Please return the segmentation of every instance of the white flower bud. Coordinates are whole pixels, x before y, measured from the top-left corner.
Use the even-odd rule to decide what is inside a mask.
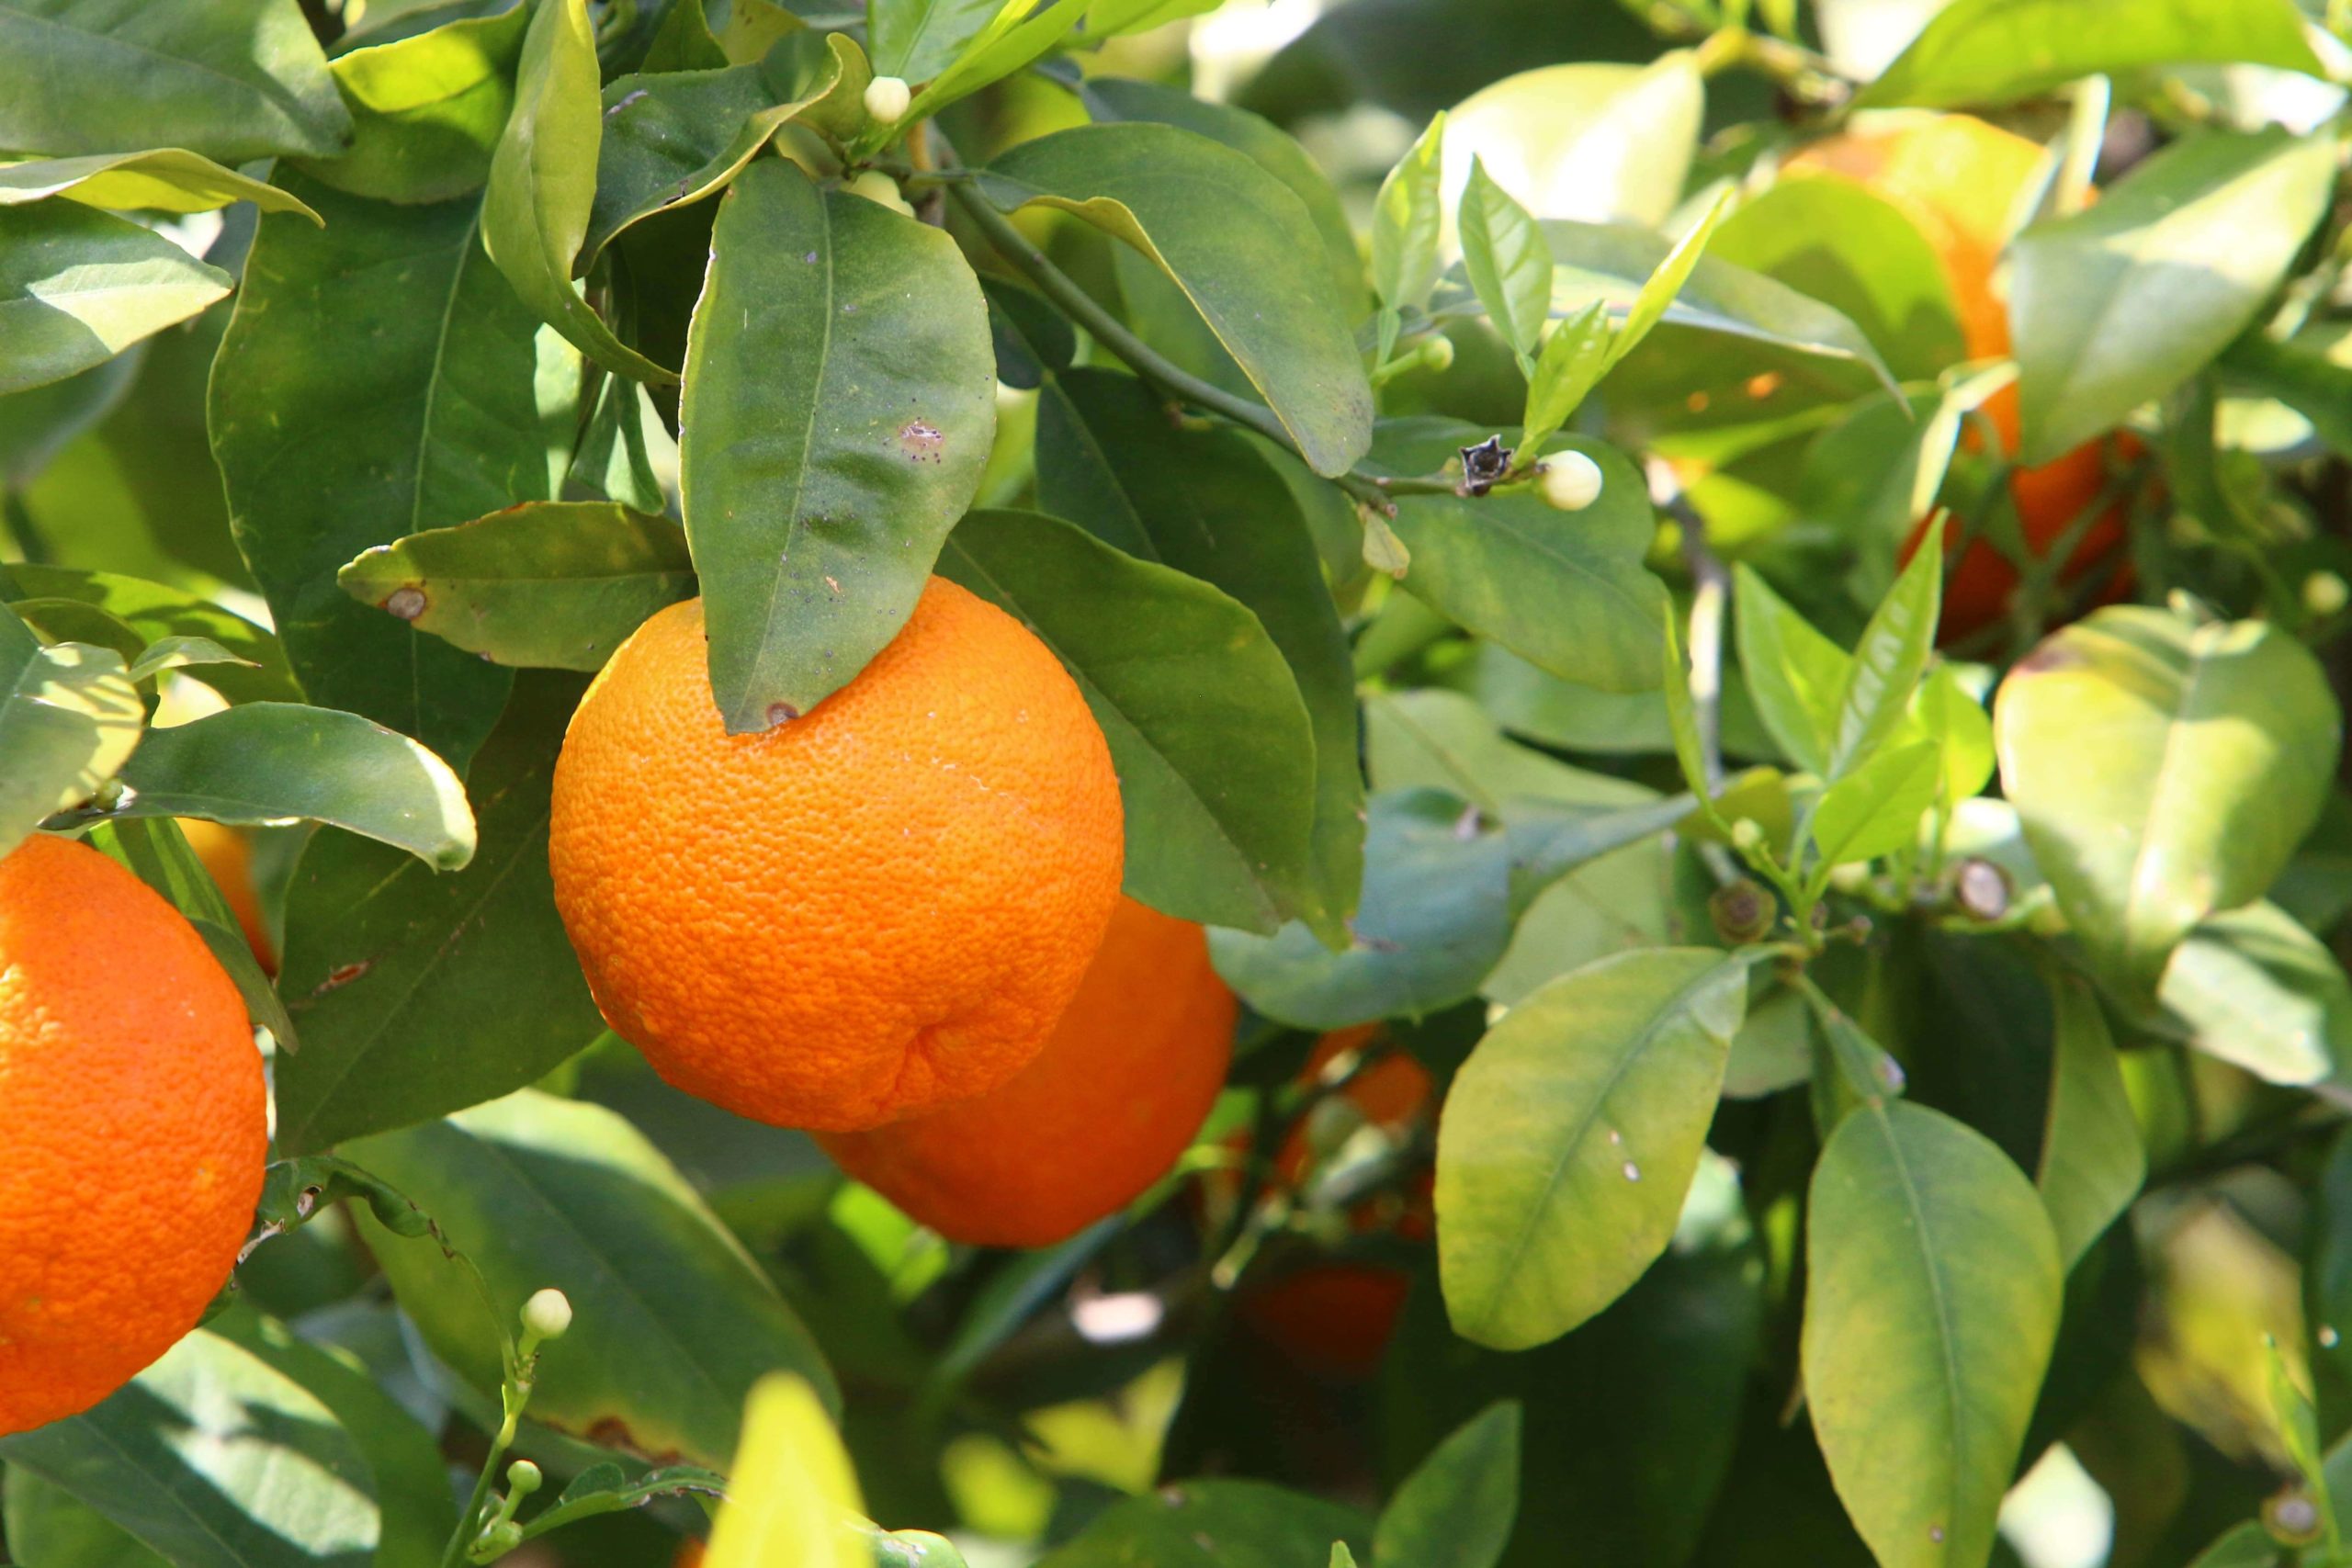
[[[1597,501],[1603,488],[1603,474],[1594,460],[1577,451],[1561,451],[1544,458],[1540,466],[1539,488],[1545,502],[1555,509],[1570,512],[1582,511]]]
[[[572,1307],[562,1292],[550,1287],[538,1291],[528,1299],[522,1311],[522,1322],[526,1332],[543,1341],[559,1339],[568,1330],[572,1319]]]
[[[907,114],[912,99],[911,90],[906,80],[894,76],[877,76],[871,81],[865,91],[863,101],[866,113],[876,122],[893,126]]]

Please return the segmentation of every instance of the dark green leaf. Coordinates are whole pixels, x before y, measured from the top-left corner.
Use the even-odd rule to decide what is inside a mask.
[[[368,547],[553,494],[571,443],[576,362],[549,338],[481,252],[474,201],[400,207],[361,199],[290,175],[282,176],[329,220],[322,232],[291,217],[265,218],[209,388],[209,426],[240,545],[269,600],[287,654],[311,701],[360,713],[420,739],[461,771],[495,720],[512,676],[353,600],[335,585],[335,572]],[[333,342],[365,343],[368,374],[355,377],[345,356],[318,351]]]
[[[2050,1221],[2034,1189],[1989,1139],[1942,1113],[1901,1100],[1862,1107],[1843,1119],[1823,1150],[1810,1186],[1803,1363],[1810,1416],[1841,1500],[1883,1568],[1971,1568],[1985,1562],[2059,1323],[2064,1271]]]
[[[379,1542],[379,1495],[362,1450],[322,1400],[250,1351],[209,1330],[198,1328],[118,1393],[85,1414],[0,1440],[0,1460],[40,1475],[80,1499],[179,1568],[370,1568]]]
[[[2218,361],[2225,378],[2285,403],[2310,421],[2317,435],[2338,454],[2352,453],[2352,324],[2322,323],[2281,343],[2262,333],[2249,333],[2229,347]]]
[[[601,1026],[553,906],[546,849],[552,764],[580,683],[571,677],[540,676],[523,679],[507,717],[483,749],[474,783],[481,847],[463,873],[442,875],[396,850],[335,833],[321,833],[305,851],[288,897],[288,941],[279,986],[303,1037],[303,1052],[277,1066],[278,1144],[284,1151],[312,1152],[351,1136],[427,1119],[531,1083],[595,1037]]]
[[[44,818],[86,799],[130,757],[141,736],[145,708],[119,653],[81,644],[42,645],[13,613],[0,606],[0,854],[13,848]]]
[[[982,178],[984,196],[1004,211],[1036,203],[1068,210],[1136,248],[1177,284],[1264,398],[1314,469],[1328,476],[1345,472],[1368,448],[1373,409],[1370,389],[1347,316],[1329,288],[1326,252],[1311,217],[1294,194],[1250,159],[1202,135],[1170,125],[1126,123],[1081,127],[1051,134],[1012,148]]]
[[[1332,293],[1347,321],[1359,320],[1366,309],[1364,269],[1349,220],[1329,179],[1294,137],[1256,115],[1226,104],[1206,101],[1177,87],[1099,75],[1086,80],[1081,92],[1095,121],[1144,121],[1177,126],[1213,139],[1250,157],[1298,197],[1322,240]]]
[[[2019,367],[2019,413],[2026,437],[2019,455],[2028,462],[2046,462],[2115,426],[2142,403],[2167,393],[2202,368],[2241,333],[2278,283],[2331,199],[2338,168],[2333,143],[2274,129],[2257,135],[2203,134],[2173,145],[2132,170],[2087,211],[2028,229],[2011,247],[2010,316]]]
[[[2001,103],[2031,96],[2081,77],[2196,62],[2256,63],[2319,75],[2323,70],[2302,36],[2301,14],[2288,0],[2172,0],[2154,9],[2131,0],[1961,0],[1938,11],[1924,29],[1859,97],[1858,106],[1910,105],[1941,107],[1974,103]]]
[[[433,530],[369,550],[337,573],[345,591],[460,648],[503,664],[588,671],[600,669],[616,645],[656,610],[694,594],[695,579],[685,536],[676,524],[608,502],[527,502],[452,528]]]
[[[2055,1009],[2052,1088],[2036,1182],[2052,1221],[2063,1266],[2071,1269],[2137,1196],[2146,1172],[2146,1156],[2117,1052],[2097,997],[2084,979],[2054,969],[2048,974]]]
[[[1029,513],[975,513],[956,530],[940,558],[940,572],[1018,616],[1045,640],[1076,679],[1104,734],[1119,775],[1127,827],[1125,885],[1133,895],[1180,918],[1270,931],[1313,884],[1310,836],[1316,787],[1314,735],[1295,679],[1256,615],[1222,591],[1168,567],[1130,558],[1066,523]]]
[[[183,147],[231,164],[281,153],[331,154],[348,136],[351,127],[308,23],[293,0],[206,0],[202,5],[124,7],[108,0],[0,0],[0,147],[63,155],[122,152],[125,107],[134,105],[142,144]]]
[[[481,212],[482,246],[528,309],[606,369],[656,385],[674,381],[677,376],[621,342],[571,284],[571,272],[586,234],[596,193],[596,168],[603,115],[594,33],[584,0],[547,0],[535,8],[521,54],[514,109],[492,156]]]
[[[71,201],[53,200],[27,206],[0,206],[0,395],[39,387],[99,365],[129,346],[205,309],[229,292],[232,279],[149,228]],[[0,5],[0,36],[5,36],[7,11]]]
[[[1496,1348],[1528,1348],[1573,1329],[1619,1297],[1668,1246],[1690,1188],[1747,998],[1747,963],[1713,950],[1663,948],[1612,956],[1556,979],[1521,1001],[1491,1030],[1456,1076],[1442,1113],[1437,1164],[1440,1261],[1449,1314],[1458,1333]]]
[[[351,1157],[404,1190],[478,1267],[490,1294],[488,1306],[431,1242],[400,1242],[371,1232],[399,1301],[435,1354],[481,1390],[494,1391],[500,1382],[499,1336],[532,1293],[551,1285],[566,1293],[575,1314],[569,1333],[542,1350],[530,1419],[592,1442],[716,1466],[732,1459],[746,1394],[763,1375],[783,1369],[809,1380],[829,1407],[839,1403],[831,1377],[805,1329],[763,1273],[669,1163],[615,1111],[528,1090],[437,1122],[356,1143]]]
[[[710,271],[690,334],[681,444],[683,502],[709,626],[713,693],[730,733],[756,732],[807,711],[856,675],[910,615],[943,539],[975,495],[994,434],[993,356],[984,303],[968,265],[944,232],[840,190],[820,192],[793,165],[771,159],[744,172],[720,205]]]
[[[1369,809],[1363,889],[1348,949],[1329,952],[1305,925],[1293,923],[1269,938],[1220,929],[1209,933],[1216,971],[1253,1007],[1269,1017],[1304,1028],[1332,1029],[1398,1015],[1424,1016],[1472,996],[1500,956],[1510,934],[1510,856],[1507,838],[1449,794],[1419,789],[1373,797]]]
[[[867,35],[874,73],[920,83],[930,80],[956,60],[1003,6],[1002,0],[869,0]]]
[[[170,1568],[169,1563],[93,1508],[30,1470],[19,1467],[0,1475],[0,1526],[17,1560],[28,1563],[39,1562],[53,1568]]]
[[[1025,390],[1038,389],[1046,375],[1069,369],[1077,351],[1075,332],[1068,319],[1035,290],[1001,278],[982,278],[982,289],[988,301],[999,381],[1005,386]]]
[[[2109,607],[2052,636],[2013,669],[1997,694],[1994,718],[2004,793],[2017,807],[2030,849],[2076,936],[2112,982],[2132,994],[2153,992],[2176,945],[2208,915],[2251,902],[2267,888],[2319,814],[2337,761],[2341,715],[2317,663],[2294,638],[2262,622],[2196,624],[2162,610]]]
[[[1376,1523],[1374,1548],[1374,1568],[1494,1568],[1510,1537],[1520,1495],[1521,1413],[1516,1402],[1499,1402],[1448,1437],[1396,1490]]]
[[[355,134],[348,149],[335,157],[296,160],[306,175],[354,195],[401,202],[445,201],[481,187],[514,100],[514,78],[532,7],[517,4],[492,16],[463,17],[410,37],[352,50],[332,62],[333,76],[352,116]]]
[[[1368,1521],[1352,1509],[1257,1481],[1208,1480],[1183,1483],[1124,1501],[1100,1514],[1077,1538],[1041,1559],[1037,1568],[1118,1568],[1148,1563],[1153,1568],[1296,1568],[1328,1561],[1334,1540],[1344,1542],[1358,1558],[1370,1557]]]
[[[1363,787],[1360,766],[1354,684],[1344,632],[1322,576],[1307,525],[1280,473],[1248,438],[1229,431],[1171,432],[1159,402],[1136,379],[1104,371],[1077,370],[1057,377],[1042,391],[1036,441],[1038,504],[1141,558],[1159,561],[1220,588],[1255,614],[1291,669],[1313,727],[1317,768],[1312,877],[1283,913],[1300,917],[1333,945],[1342,943],[1362,874]]]
[[[1576,437],[1559,447],[1582,453],[1600,467],[1605,480],[1600,500],[1581,513],[1561,513],[1527,491],[1502,491],[1474,500],[1447,495],[1401,495],[1392,526],[1412,554],[1405,587],[1456,623],[1502,644],[1555,675],[1612,692],[1655,691],[1659,684],[1658,626],[1667,601],[1663,587],[1642,563],[1656,533],[1646,487],[1623,454],[1606,443]],[[1376,458],[1381,471],[1408,476],[1433,472],[1461,446],[1484,437],[1450,422],[1416,420],[1384,425]]]
[[[175,727],[152,730],[119,774],[128,794],[113,812],[121,816],[198,817],[242,826],[281,825],[300,819],[327,823],[406,851],[438,870],[457,870],[471,860],[476,830],[462,784],[441,760],[417,742],[352,714],[299,705],[255,703],[233,707]]]

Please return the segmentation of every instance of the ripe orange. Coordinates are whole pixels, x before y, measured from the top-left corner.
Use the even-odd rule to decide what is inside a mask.
[[[253,880],[251,843],[244,832],[204,818],[178,818],[177,823],[196,856],[218,886],[263,971],[274,976],[277,971],[276,956]]]
[[[860,1131],[998,1088],[1038,1054],[1092,959],[1118,894],[1123,857],[1123,807],[1106,744],[1079,690],[1050,650],[1015,619],[950,582],[933,578],[904,629],[859,675],[805,716],[754,735],[728,736],[709,690],[700,601],[667,607],[631,635],[589,688],[571,723],[554,775],[550,851],[556,901],[604,1018],[674,1086],[760,1122],[831,1131]]]
[[[1330,1382],[1354,1382],[1368,1380],[1378,1371],[1410,1289],[1410,1277],[1405,1271],[1379,1264],[1318,1260],[1279,1277],[1242,1298],[1238,1309],[1251,1333],[1295,1366]]]
[[[1996,288],[1996,264],[2044,168],[2045,153],[2038,144],[1968,115],[1905,116],[1886,128],[1846,131],[1809,146],[1788,161],[1788,171],[1847,177],[1897,208],[1917,226],[1939,256],[1955,307],[1970,359],[2005,357],[2011,349],[2006,302]],[[2106,443],[2094,441],[2038,468],[2014,470],[2008,479],[2024,541],[2034,557],[2042,557],[2099,496],[2106,484]],[[1939,633],[1944,641],[1964,637],[2002,619],[2019,580],[2016,568],[1988,539],[1973,539],[1948,571]],[[2059,575],[2069,584],[2105,570],[2125,545],[2128,508],[2116,502],[2087,527]],[[2019,447],[2019,415],[2014,384],[1989,398],[1982,407],[2007,454]],[[1906,563],[1925,534],[1923,518],[1904,544],[1902,558]],[[2110,593],[2120,594],[2129,581],[2120,570],[2109,580]]]
[[[0,1434],[27,1430],[88,1409],[146,1367],[189,1330],[231,1274],[260,1197],[268,1141],[264,1071],[241,996],[189,923],[129,871],[82,843],[37,835],[0,859]]]
[[[989,1093],[869,1132],[818,1136],[846,1173],[879,1191],[911,1217],[955,1241],[976,1245],[1035,1247],[1053,1245],[1126,1205],[1159,1179],[1186,1146],[1218,1097],[1229,1062],[1238,1002],[1212,969],[1203,929],[1122,897],[1093,964],[1042,1053],[1009,1082]]]
[[[1340,1095],[1364,1122],[1394,1134],[1403,1132],[1428,1104],[1433,1085],[1428,1070],[1407,1052],[1394,1049],[1364,1065],[1344,1084]],[[1376,1043],[1384,1026],[1368,1023],[1334,1031],[1320,1037],[1299,1075],[1303,1083],[1312,1083],[1329,1063],[1344,1052],[1364,1050]],[[1292,1126],[1275,1156],[1275,1171],[1283,1183],[1295,1186],[1310,1163],[1312,1149],[1306,1118]]]

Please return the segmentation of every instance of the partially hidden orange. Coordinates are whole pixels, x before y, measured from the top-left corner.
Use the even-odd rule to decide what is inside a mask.
[[[670,1083],[741,1114],[776,1125],[859,1132],[989,1091],[1009,1080],[1041,1051],[1098,948],[1119,891],[1125,829],[1117,780],[1100,728],[1055,654],[1016,619],[951,582],[933,577],[902,631],[857,676],[805,715],[756,734],[727,735],[707,681],[702,604],[691,600],[660,611],[618,649],[578,705],[555,769],[549,851],[556,902],[602,1014]]]
[[[1211,967],[1203,929],[1122,897],[1093,964],[1041,1054],[1010,1081],[989,1093],[872,1131],[817,1136],[847,1174],[875,1189],[911,1217],[956,1242],[1002,1247],[1049,1247],[1125,1206],[1162,1176],[1190,1142],[1218,1097],[1229,1064],[1238,1002]]]
[[[30,1429],[88,1409],[151,1364],[192,1327],[232,1273],[261,1194],[268,1140],[264,1068],[240,994],[191,925],[136,876],[91,847],[57,837],[34,836],[0,859],[0,1435]]]
[[[1999,257],[2043,176],[2048,156],[2039,144],[1969,115],[1906,115],[1872,129],[1849,130],[1809,145],[1788,162],[1788,172],[1846,177],[1897,208],[1915,224],[1937,254],[1954,304],[1970,359],[2007,356],[2011,344],[2006,301],[1996,287]],[[2045,558],[2106,490],[2111,437],[2086,444],[2043,466],[2012,470],[2008,482],[2026,548],[2036,558]],[[1972,539],[1947,571],[1939,635],[1946,642],[1966,637],[2005,618],[2020,579],[2014,564],[1987,538]],[[2111,502],[2086,525],[2058,574],[2064,584],[2108,573],[2108,596],[2120,595],[2130,580],[2119,558],[2126,542],[2128,506]],[[1982,407],[2007,455],[2018,450],[2020,428],[2015,385],[1992,395]],[[1905,542],[1901,555],[1906,563],[1924,536],[1927,520],[1921,518]]]
[[[274,976],[277,969],[275,951],[253,879],[251,841],[243,831],[205,818],[179,818],[177,824],[194,853],[217,885],[263,971]]]

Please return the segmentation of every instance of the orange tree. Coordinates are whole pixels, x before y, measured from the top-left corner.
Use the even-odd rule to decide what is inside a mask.
[[[0,1559],[38,1568],[900,1563],[1986,1568],[2352,1563],[2352,808],[2339,782],[2341,649],[2352,600],[2352,308],[2343,175],[2352,13],[2310,0],[423,0],[0,1]]]

